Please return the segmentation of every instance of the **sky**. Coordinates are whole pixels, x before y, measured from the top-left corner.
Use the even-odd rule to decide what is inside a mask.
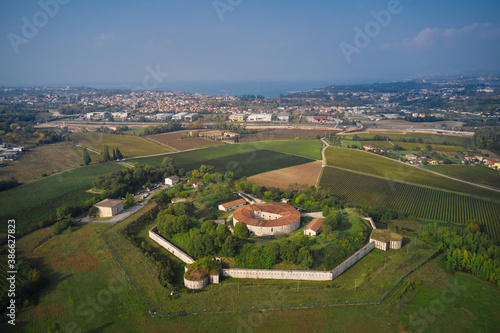
[[[147,88],[170,82],[255,81],[326,81],[334,83],[384,82],[451,74],[500,74],[500,0],[370,0],[346,1],[236,0],[0,0],[0,85],[42,85],[46,86],[114,84],[133,83]]]

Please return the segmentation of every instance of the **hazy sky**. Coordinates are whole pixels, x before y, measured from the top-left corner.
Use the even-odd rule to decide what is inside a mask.
[[[406,0],[310,1],[276,0],[50,0],[0,0],[0,85],[19,85],[23,84],[50,85],[125,82],[141,82],[148,72],[159,69],[161,80],[178,81],[232,80],[245,81],[329,80],[334,82],[385,81],[453,73],[500,73],[500,0]],[[371,12],[380,13],[377,22]]]

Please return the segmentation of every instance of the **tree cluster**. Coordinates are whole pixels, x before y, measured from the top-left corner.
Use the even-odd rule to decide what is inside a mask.
[[[189,230],[189,238],[187,244],[187,251],[192,255],[199,258],[216,255],[217,254],[228,257],[231,257],[235,255],[237,246],[237,242],[225,224],[217,225],[213,220],[208,220],[203,223],[201,229],[193,229]]]
[[[446,253],[446,264],[447,268],[454,272],[459,271],[467,272],[479,277],[484,280],[489,281],[500,287],[500,247],[496,245],[490,240],[486,234],[481,232],[478,223],[471,222],[466,228],[458,227],[438,227],[437,224],[430,224],[421,228],[419,237],[425,241],[439,245],[440,250]]]

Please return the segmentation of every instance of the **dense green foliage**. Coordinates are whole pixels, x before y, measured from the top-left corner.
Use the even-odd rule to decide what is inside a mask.
[[[164,171],[148,165],[138,165],[134,168],[130,168],[125,171],[121,171],[97,177],[93,183],[94,188],[106,191],[105,192],[106,196],[115,198],[124,197],[128,192],[133,193],[144,186],[148,187],[155,182],[161,181],[164,174]]]
[[[167,209],[161,210],[158,214],[156,221],[158,226],[158,230],[160,234],[167,238],[171,238],[173,234],[179,233],[186,232],[190,229],[190,225],[192,217],[193,208],[193,204],[189,202],[183,202],[175,204],[170,204]]]
[[[455,272],[461,270],[475,275],[500,287],[500,247],[496,245],[488,238],[486,234],[480,232],[475,224],[471,223],[467,228],[451,227],[439,227],[435,224],[430,224],[421,228],[419,237],[425,241],[439,245],[440,250],[446,252],[446,262],[447,268]]]
[[[236,223],[236,225],[234,227],[235,236],[239,239],[242,240],[246,239],[249,237],[250,233],[245,223],[243,223],[239,222],[241,223]]]
[[[496,151],[500,151],[500,127],[486,127],[484,128],[478,129],[474,135],[474,143],[478,148],[489,149]]]
[[[171,121],[165,124],[157,125],[154,125],[156,126],[151,125],[145,128],[141,135],[145,135],[143,136],[149,135],[165,133],[170,132],[177,131],[182,129],[182,125],[180,123]]]
[[[324,169],[320,184],[322,188],[328,189],[336,196],[348,203],[368,207],[384,207],[418,218],[467,224],[472,220],[477,220],[481,222],[493,239],[500,240],[500,227],[498,219],[500,215],[500,204],[493,202],[459,194],[422,187],[354,173],[334,168],[328,167]]]
[[[10,179],[0,180],[0,191],[2,191],[10,189],[18,186],[22,184],[16,179],[12,177]]]

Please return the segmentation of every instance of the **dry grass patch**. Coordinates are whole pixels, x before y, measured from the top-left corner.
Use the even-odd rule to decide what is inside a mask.
[[[0,179],[6,179],[12,177],[16,178],[23,182],[29,181],[39,177],[44,174],[48,175],[54,173],[74,168],[79,166],[83,162],[81,150],[77,150],[72,144],[64,143],[55,143],[57,144],[42,145],[27,151],[22,157],[15,161],[0,169]]]
[[[254,176],[248,178],[248,181],[255,183],[261,186],[271,187],[275,187],[284,189],[291,185],[298,183],[299,184],[306,184],[311,186],[315,186],[322,169],[322,161],[316,161],[314,162],[300,165],[264,173]]]

